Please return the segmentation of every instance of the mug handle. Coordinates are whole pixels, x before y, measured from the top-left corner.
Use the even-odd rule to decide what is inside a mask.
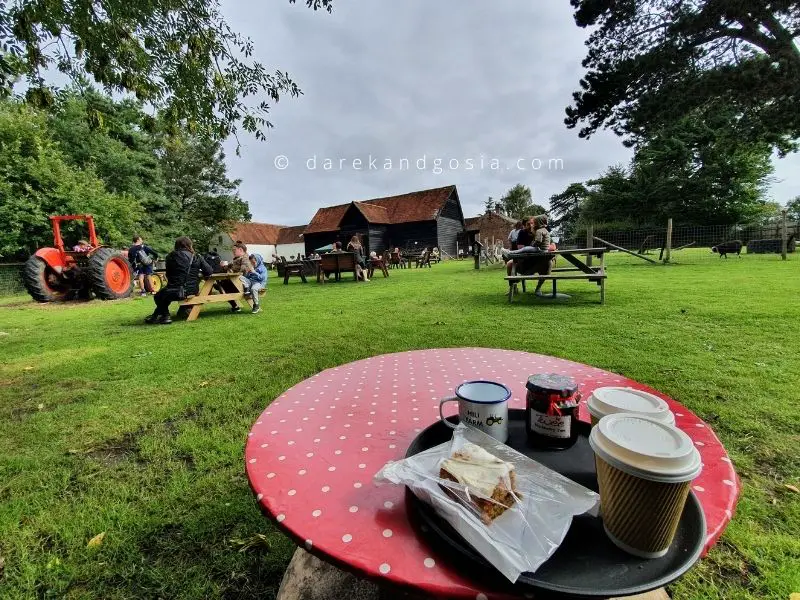
[[[456,429],[456,425],[454,425],[449,421],[445,417],[442,409],[444,404],[448,402],[454,401],[458,402],[459,398],[455,396],[451,396],[441,399],[439,409],[441,419],[445,425],[452,429]]]

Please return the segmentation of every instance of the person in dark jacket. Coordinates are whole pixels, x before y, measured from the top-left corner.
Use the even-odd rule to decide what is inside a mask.
[[[152,284],[149,276],[153,274],[153,269],[152,262],[159,258],[158,254],[151,248],[143,243],[141,236],[136,235],[133,239],[133,245],[128,251],[128,260],[137,276],[141,295],[145,296],[149,293],[153,293]],[[149,258],[150,262],[147,264],[144,263],[145,257]]]
[[[199,292],[199,281],[201,273],[206,277],[212,275],[213,269],[201,255],[195,254],[191,239],[185,236],[177,239],[173,251],[166,256],[166,276],[168,283],[154,297],[156,308],[152,315],[145,319],[146,323],[168,324],[172,322],[169,311],[169,304],[174,301],[179,301],[188,296],[195,295]]]

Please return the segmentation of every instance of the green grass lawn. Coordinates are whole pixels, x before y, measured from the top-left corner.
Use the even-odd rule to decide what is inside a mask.
[[[478,346],[542,352],[614,371],[659,389],[691,408],[714,427],[731,454],[744,486],[737,513],[722,540],[702,563],[669,590],[675,599],[785,600],[800,587],[800,495],[786,486],[800,486],[800,259],[781,262],[776,256],[747,256],[660,267],[610,259],[606,306],[599,306],[597,286],[578,281],[559,287],[574,297],[567,303],[550,304],[529,295],[508,306],[500,269],[474,270],[468,261],[439,264],[432,269],[392,271],[390,278],[357,285],[347,277],[338,285],[282,285],[273,274],[261,315],[231,315],[225,305],[206,308],[197,322],[145,327],[141,320],[153,309],[150,298],[42,307],[17,296],[0,302],[0,598],[140,598],[273,598],[294,548],[257,510],[244,475],[243,449],[249,427],[267,404],[285,389],[323,369],[381,353],[436,347]],[[87,541],[104,531],[102,544],[87,548]]]

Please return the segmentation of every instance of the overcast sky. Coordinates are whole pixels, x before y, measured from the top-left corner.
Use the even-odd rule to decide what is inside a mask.
[[[233,143],[227,144],[230,175],[242,179],[241,194],[249,202],[254,221],[293,225],[307,223],[319,207],[456,184],[466,217],[479,214],[488,195],[498,199],[517,182],[530,186],[538,203],[547,205],[547,199],[573,182],[592,178],[611,164],[629,161],[630,153],[613,134],[602,132],[586,142],[563,124],[564,112],[582,74],[585,32],[575,26],[568,1],[525,3],[514,0],[469,3],[457,0],[405,0],[398,2],[351,0],[336,3],[333,14],[310,11],[302,0],[293,5],[284,0],[268,2],[224,0],[223,9],[233,28],[254,40],[257,59],[272,69],[287,70],[305,93],[297,99],[285,98],[272,107],[270,119],[275,125],[264,143],[242,135],[241,157],[235,156]],[[772,195],[779,203],[799,194],[797,173],[800,157],[778,160]]]

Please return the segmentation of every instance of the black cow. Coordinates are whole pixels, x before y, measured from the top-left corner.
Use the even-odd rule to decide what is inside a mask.
[[[741,252],[743,245],[742,241],[738,240],[730,240],[711,247],[712,252],[720,254],[720,258],[725,257],[727,260],[727,253],[735,254],[740,257]]]

